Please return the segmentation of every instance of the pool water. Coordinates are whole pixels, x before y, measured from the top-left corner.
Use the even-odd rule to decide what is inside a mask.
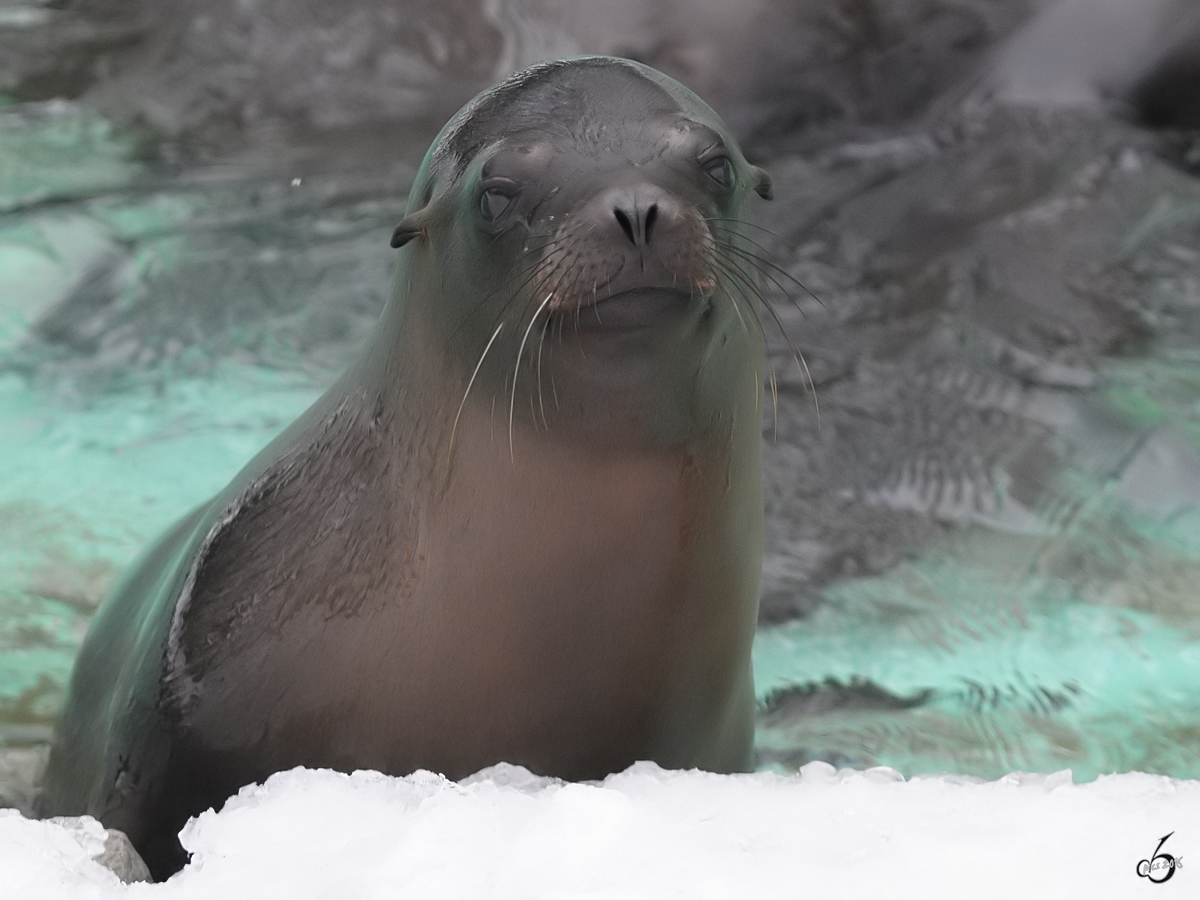
[[[210,170],[163,178],[141,166],[130,139],[80,107],[59,103],[0,106],[0,746],[39,746],[48,741],[74,654],[103,592],[148,541],[223,484],[337,376],[379,310],[388,280],[387,236],[405,202],[402,174],[386,184],[331,175],[294,178]],[[975,404],[995,419],[997,410],[1040,430],[1009,457],[956,483],[918,451],[889,475],[886,461],[863,476],[818,474],[847,522],[849,546],[865,545],[879,522],[910,515],[916,535],[908,545],[892,534],[877,561],[802,579],[805,599],[790,615],[766,615],[755,645],[762,766],[788,770],[816,758],[854,766],[887,765],[906,773],[953,771],[992,777],[1013,770],[1074,770],[1076,779],[1133,769],[1200,778],[1200,338],[1163,326],[1133,352],[1101,354],[1081,378],[1044,371]],[[810,398],[797,399],[778,439],[768,413],[766,456],[772,523],[767,583],[776,604],[809,554],[829,554],[821,524],[787,525],[802,507],[783,497],[805,464],[787,435],[800,421],[810,441],[855,446],[853,380],[821,375],[822,356],[809,340],[825,424],[809,419]],[[1134,254],[1154,231],[1160,269],[1138,282],[1150,309],[1163,307],[1149,292],[1168,293],[1180,318],[1200,310],[1200,254],[1182,238],[1200,218],[1195,199],[1167,199],[1141,219],[1144,233],[1124,235]],[[1054,458],[1033,496],[1021,489],[1021,474],[1041,452]],[[902,456],[903,427],[877,416],[873,423]],[[937,449],[949,448],[955,432],[938,430]],[[854,323],[835,309],[829,320],[848,330]],[[811,257],[807,278],[820,282],[819,259]],[[960,400],[972,386],[948,388]],[[820,318],[796,327],[819,331]]]

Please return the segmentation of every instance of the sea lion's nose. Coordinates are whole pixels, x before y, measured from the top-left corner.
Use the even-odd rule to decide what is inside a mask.
[[[664,199],[662,192],[649,186],[642,186],[623,191],[612,197],[612,213],[625,236],[636,249],[645,249],[649,247]]]

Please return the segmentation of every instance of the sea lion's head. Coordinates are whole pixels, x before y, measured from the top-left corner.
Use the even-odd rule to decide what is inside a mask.
[[[436,138],[413,185],[407,215],[394,232],[392,245],[403,248],[402,290],[438,299],[424,310],[433,334],[446,341],[465,380],[477,377],[503,400],[511,421],[584,423],[589,431],[630,424],[629,414],[664,440],[675,440],[694,427],[696,384],[741,360],[757,373],[761,353],[756,256],[747,234],[746,209],[753,195],[770,198],[770,178],[746,159],[718,115],[687,88],[646,66],[612,57],[585,57],[536,65],[485,91],[460,111]],[[554,413],[545,397],[553,389]]]

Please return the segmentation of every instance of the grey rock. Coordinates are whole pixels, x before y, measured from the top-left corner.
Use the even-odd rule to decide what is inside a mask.
[[[108,829],[103,851],[95,860],[110,870],[124,883],[147,882],[153,881],[148,868],[125,833],[116,829]]]

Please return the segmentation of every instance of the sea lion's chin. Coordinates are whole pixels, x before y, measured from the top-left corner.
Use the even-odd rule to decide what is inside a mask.
[[[590,300],[574,309],[563,309],[555,315],[564,318],[567,327],[591,333],[635,331],[682,324],[703,314],[711,304],[711,294],[671,287],[637,286],[604,295],[594,301]]]

